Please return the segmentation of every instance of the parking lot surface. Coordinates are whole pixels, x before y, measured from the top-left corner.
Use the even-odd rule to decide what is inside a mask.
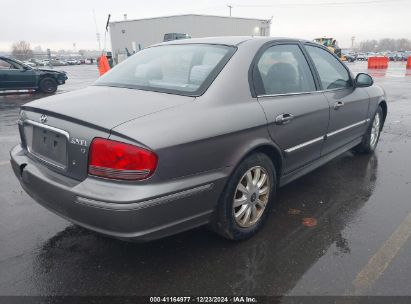
[[[20,141],[16,123],[20,105],[46,95],[36,94],[0,95],[0,295],[237,295],[411,295],[411,194],[411,70],[407,71],[404,63],[391,63],[388,70],[367,70],[366,63],[347,63],[353,72],[367,71],[388,93],[389,114],[376,152],[373,156],[358,155],[348,152],[324,166],[281,189],[277,202],[264,229],[252,239],[237,243],[227,241],[202,228],[150,243],[129,243],[108,238],[73,225],[41,207],[23,192],[9,165],[9,150]],[[58,94],[88,86],[98,77],[96,66],[71,66],[62,68],[68,72],[68,83],[59,88]]]

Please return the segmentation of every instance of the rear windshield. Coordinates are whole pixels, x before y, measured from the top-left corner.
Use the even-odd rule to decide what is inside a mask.
[[[234,47],[218,45],[194,44],[187,44],[183,45],[167,45],[148,48],[141,51],[132,56],[98,79],[94,85],[114,86],[147,90],[178,94],[183,95],[201,95],[208,87],[230,58],[235,51]]]

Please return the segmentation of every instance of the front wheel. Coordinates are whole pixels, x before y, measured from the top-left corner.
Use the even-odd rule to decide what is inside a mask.
[[[47,78],[44,78],[40,81],[39,86],[40,91],[47,94],[52,94],[56,92],[57,90],[58,85],[55,79],[49,77],[45,77]]]
[[[381,107],[379,106],[376,113],[373,118],[369,127],[366,134],[364,136],[362,141],[359,145],[355,147],[355,151],[366,154],[370,154],[374,152],[378,143],[383,123],[383,112]]]
[[[276,192],[277,183],[276,174],[273,164],[266,154],[260,153],[256,153],[247,157],[235,170],[229,180],[224,191],[221,195],[219,202],[211,223],[211,229],[228,239],[235,240],[241,240],[249,238],[258,232],[265,222],[268,212]]]

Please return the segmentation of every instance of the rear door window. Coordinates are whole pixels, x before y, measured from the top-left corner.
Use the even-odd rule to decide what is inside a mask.
[[[260,82],[260,85],[255,84],[255,87],[257,95],[267,95],[286,94],[308,92],[316,91],[315,83],[308,64],[299,46],[295,44],[276,45],[266,49],[259,59],[255,69],[253,78],[255,82]]]

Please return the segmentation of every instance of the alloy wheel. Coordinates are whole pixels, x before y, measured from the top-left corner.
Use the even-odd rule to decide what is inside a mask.
[[[377,113],[374,119],[371,130],[370,142],[370,146],[373,147],[376,145],[379,136],[380,130],[380,115]]]
[[[267,170],[260,166],[256,166],[248,170],[243,176],[238,184],[234,195],[233,210],[234,219],[239,226],[245,228],[251,227],[258,222],[265,210],[267,205],[271,188],[269,177]]]

